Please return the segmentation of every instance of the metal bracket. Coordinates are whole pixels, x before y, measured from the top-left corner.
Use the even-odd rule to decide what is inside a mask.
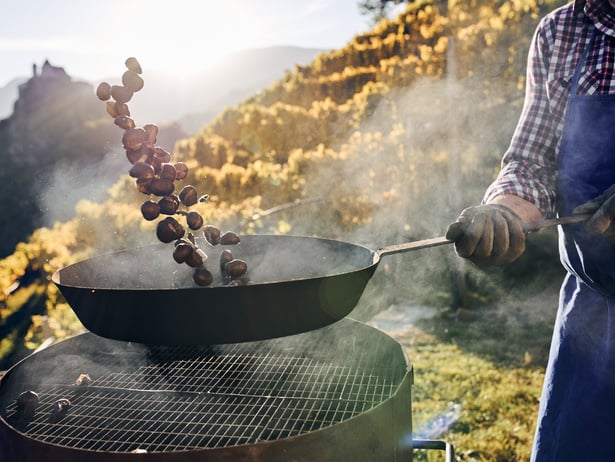
[[[413,449],[440,450],[445,451],[445,462],[455,462],[455,454],[453,446],[447,442],[439,440],[418,440],[412,439],[412,445]]]

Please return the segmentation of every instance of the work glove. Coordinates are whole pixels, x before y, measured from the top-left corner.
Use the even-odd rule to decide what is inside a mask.
[[[517,259],[525,251],[525,235],[522,225],[522,220],[510,209],[501,205],[490,204],[465,208],[455,222],[449,225],[446,234],[446,238],[454,242],[455,251],[460,257],[464,257],[481,266],[492,265],[504,265]]]
[[[594,234],[600,234],[615,241],[615,184],[606,190],[601,194],[595,198],[577,207],[573,211],[573,215],[580,214],[593,214],[587,222],[586,227],[587,231]]]

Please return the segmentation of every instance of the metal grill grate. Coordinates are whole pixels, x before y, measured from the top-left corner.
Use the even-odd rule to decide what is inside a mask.
[[[359,363],[355,360],[326,358],[330,351],[312,352],[309,356],[301,355],[277,341],[255,351],[252,346],[244,344],[189,348],[157,347],[148,350],[146,355],[120,361],[121,365],[97,376],[95,371],[82,371],[90,374],[92,381],[87,387],[54,383],[37,390],[41,400],[34,418],[20,429],[30,437],[45,442],[89,450],[127,452],[141,449],[150,452],[226,447],[275,440],[303,434],[342,422],[363,413],[393,396],[398,384],[397,377],[391,376],[375,361]],[[52,414],[53,404],[60,398],[69,398],[72,404],[66,415]],[[5,414],[9,422],[17,417],[15,402],[7,406]]]

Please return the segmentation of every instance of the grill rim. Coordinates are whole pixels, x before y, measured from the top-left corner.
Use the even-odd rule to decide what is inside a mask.
[[[342,320],[344,324],[354,324],[366,327],[380,335],[384,335],[395,343],[401,358],[405,364],[405,369],[402,380],[397,383],[389,397],[369,409],[339,423],[334,423],[325,427],[299,434],[269,441],[252,442],[226,447],[204,447],[192,449],[157,452],[151,452],[147,456],[175,454],[182,460],[185,455],[193,457],[198,454],[206,454],[213,457],[225,457],[226,453],[233,456],[231,460],[237,460],[237,452],[250,452],[267,453],[279,451],[281,445],[291,449],[293,445],[300,440],[321,440],[322,435],[332,430],[339,430],[341,426],[353,427],[362,420],[369,421],[376,414],[382,413],[384,408],[391,407],[394,413],[396,407],[404,410],[408,424],[402,423],[400,431],[404,436],[403,440],[396,441],[392,444],[397,452],[411,451],[411,445],[407,441],[407,435],[411,435],[411,402],[412,366],[408,360],[405,349],[396,341],[383,332],[376,328],[356,321]],[[32,447],[39,446],[34,452],[43,451],[48,452],[51,447],[58,450],[64,458],[66,452],[70,452],[74,456],[91,457],[96,454],[110,455],[115,454],[119,457],[126,457],[139,456],[125,451],[98,451],[62,445],[55,442],[44,442],[34,438],[11,425],[5,418],[5,405],[0,416],[2,430],[0,438],[13,438],[17,436],[23,440],[24,446]],[[3,382],[10,380],[14,370],[19,366],[20,362],[10,369],[0,383],[0,396]],[[395,406],[390,405],[394,402],[400,402]],[[400,423],[404,421],[403,415],[400,419]],[[77,336],[92,335],[88,333]],[[275,460],[268,456],[267,460]],[[36,354],[45,353],[44,350]],[[7,437],[7,433],[12,434]]]

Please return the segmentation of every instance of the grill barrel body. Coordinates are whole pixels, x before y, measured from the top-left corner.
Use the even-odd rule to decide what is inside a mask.
[[[344,319],[331,326],[286,338],[236,344],[178,348],[126,343],[101,338],[89,333],[71,338],[32,355],[9,370],[0,382],[0,460],[93,461],[330,461],[343,460],[366,461],[407,461],[412,459],[411,367],[400,344],[379,330],[349,319]],[[40,402],[33,418],[25,419],[16,409],[15,398],[26,389],[39,393]],[[72,404],[65,415],[53,415],[52,405],[60,396],[69,396]],[[86,386],[74,386],[75,377],[87,372],[93,380]],[[148,453],[134,453],[134,449],[144,449]]]

